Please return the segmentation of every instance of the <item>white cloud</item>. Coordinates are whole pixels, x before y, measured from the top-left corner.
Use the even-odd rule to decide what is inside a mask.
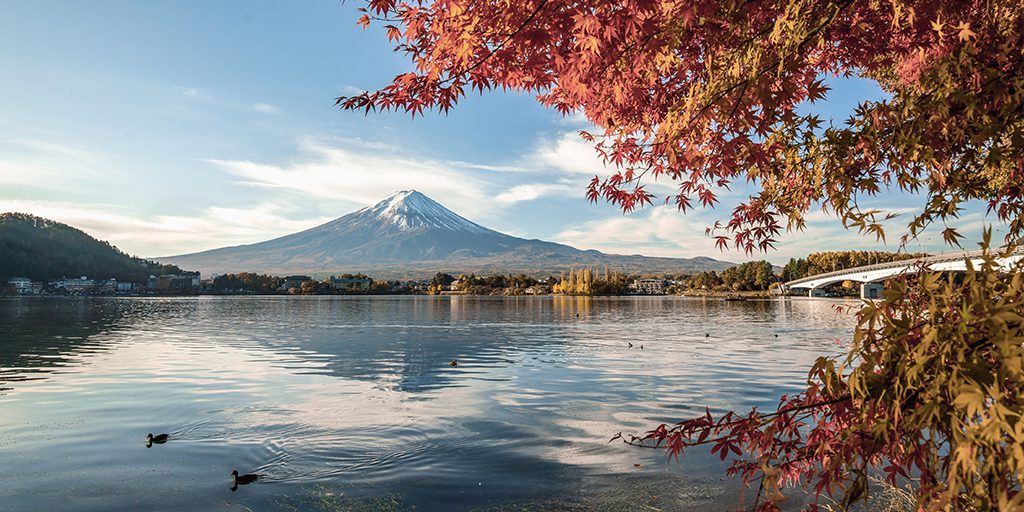
[[[582,110],[575,110],[569,114],[558,119],[558,124],[565,126],[569,126],[590,131],[593,133],[601,130],[592,123],[590,121]]]
[[[204,99],[206,98],[206,94],[200,90],[196,88],[190,87],[179,87],[177,88],[183,96],[191,98]]]
[[[278,107],[268,103],[257,102],[252,105],[252,109],[257,112],[264,114],[273,115],[278,115],[283,112]]]
[[[71,145],[56,143],[51,141],[31,139],[0,139],[0,144],[6,145],[37,153],[41,153],[70,158],[80,162],[84,162],[95,163],[100,161],[100,156],[93,151]]]
[[[0,199],[0,211],[28,213],[68,224],[84,231],[96,238],[107,241],[129,253],[151,257],[176,254],[264,240],[302,230],[326,222],[329,218],[294,219],[284,216],[288,209],[277,204],[264,203],[248,208],[208,207],[197,216],[175,215],[161,215],[142,217],[120,206],[110,204]]]
[[[584,249],[596,249],[605,252],[621,254],[642,254],[650,256],[681,257],[716,254],[713,241],[704,234],[706,223],[700,214],[684,215],[671,206],[656,206],[625,215],[585,222],[578,226],[567,229],[555,235],[554,240]],[[724,259],[735,256],[728,253],[720,256]]]
[[[165,255],[260,241],[310,227],[375,202],[397,190],[416,188],[469,219],[486,224],[497,219],[498,225],[515,226],[517,221],[508,217],[508,206],[553,196],[581,198],[592,174],[608,174],[590,144],[568,131],[546,141],[538,141],[533,150],[505,165],[424,158],[411,149],[377,141],[354,138],[305,138],[298,142],[298,156],[288,162],[264,162],[241,159],[209,159],[237,185],[224,190],[235,204],[253,204],[242,208],[188,204],[164,204],[156,214],[139,215],[136,207],[103,205],[83,201],[108,201],[110,191],[133,178],[115,157],[76,146],[29,139],[0,139],[0,195],[5,188],[9,197],[0,196],[0,211],[23,211],[69,223],[132,252],[147,255]],[[541,225],[513,230],[516,236],[535,237],[549,230],[562,230],[552,239],[585,249],[592,248],[613,253],[681,257],[707,255],[740,262],[750,257],[738,252],[719,253],[703,230],[717,219],[724,219],[735,202],[747,194],[748,186],[740,183],[734,191],[721,195],[724,205],[717,210],[680,213],[673,207],[660,204],[627,215],[615,214],[570,227],[562,226],[557,216]],[[752,256],[777,262],[811,252],[830,249],[878,248],[876,240],[844,229],[835,218],[816,210],[808,214],[806,231],[782,234],[777,251]],[[919,199],[887,194],[865,205],[905,214],[891,223],[888,249],[894,250],[907,220],[918,209],[905,206]],[[971,247],[986,220],[983,206],[966,211],[957,224]],[[82,198],[80,203],[19,200],[19,186],[35,188],[59,199]],[[946,250],[934,228],[920,240],[926,250]],[[663,196],[673,191],[665,184],[655,191]],[[911,251],[921,247],[914,241]]]
[[[327,143],[321,140],[305,139],[298,144],[303,155],[296,161],[285,164],[270,164],[241,160],[207,160],[240,179],[239,183],[250,186],[287,190],[308,197],[343,201],[353,208],[372,204],[397,190],[416,189],[430,196],[461,214],[472,216],[492,212],[494,207],[486,191],[492,186],[473,172],[456,170],[448,162],[420,158],[393,148],[368,147],[358,141]]]
[[[507,206],[518,202],[534,200],[541,197],[555,195],[573,195],[582,196],[584,191],[582,185],[569,183],[533,183],[514,186],[506,191],[499,194],[495,197],[496,201]]]
[[[543,139],[537,141],[532,151],[521,159],[520,167],[533,170],[538,175],[536,183],[522,185],[499,196],[497,200],[508,203],[535,199],[546,196],[581,197],[584,193],[589,181],[595,176],[603,178],[611,175],[617,168],[606,166],[592,143],[582,139],[577,131],[560,132],[552,139]],[[644,183],[647,190],[661,197],[674,193],[675,189],[670,182],[662,181],[648,180]]]
[[[552,141],[539,141],[535,153],[526,159],[536,167],[554,170],[571,175],[583,175],[589,177],[606,174],[608,170],[592,144],[583,140],[577,132],[564,132]]]
[[[365,89],[353,86],[354,85],[343,85],[342,90],[345,96],[352,96],[360,94],[366,91]]]
[[[108,183],[115,182],[123,177],[123,173],[115,169],[112,157],[104,153],[71,144],[55,143],[47,140],[25,139],[0,139],[0,184],[20,185],[65,191],[74,189],[82,183]]]
[[[899,249],[899,236],[905,231],[905,220],[897,219],[885,224],[888,238],[886,243],[876,241],[874,235],[863,235],[854,230],[845,230],[836,218],[820,211],[809,214],[804,231],[782,232],[775,250],[749,255],[734,249],[724,252],[717,251],[713,239],[705,235],[705,229],[722,216],[712,211],[698,211],[683,213],[671,206],[656,206],[626,215],[589,221],[554,235],[554,240],[581,248],[594,249],[612,253],[673,257],[691,257],[704,255],[731,261],[743,261],[753,259],[767,259],[779,264],[792,257],[803,257],[809,253],[832,250],[880,250],[895,251]],[[979,211],[963,215],[957,222],[957,226],[966,238],[964,248],[974,248],[974,240],[980,239],[982,227],[992,220]],[[954,250],[944,244],[938,231],[933,229],[925,232],[921,240],[910,243],[906,250],[915,251],[940,252]],[[908,210],[904,208],[894,208],[898,211]]]

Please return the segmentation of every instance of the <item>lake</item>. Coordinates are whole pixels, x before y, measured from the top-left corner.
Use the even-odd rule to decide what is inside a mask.
[[[616,432],[640,433],[656,425],[712,411],[774,406],[779,394],[798,390],[817,356],[839,354],[855,323],[851,315],[834,311],[836,301],[801,298],[738,302],[670,297],[330,297],[48,298],[0,298],[0,511],[220,510],[473,511],[538,510],[723,510],[737,502],[736,483],[722,478],[723,465],[703,451],[685,455],[680,463],[669,462],[663,452],[607,442]],[[229,472],[259,473],[260,480],[231,491]],[[170,432],[170,442],[146,448],[145,435]]]

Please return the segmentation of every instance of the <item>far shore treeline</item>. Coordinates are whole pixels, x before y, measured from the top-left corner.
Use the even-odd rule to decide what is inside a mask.
[[[342,273],[322,280],[303,275],[281,276],[250,272],[228,273],[199,279],[197,273],[128,255],[106,242],[98,240],[71,226],[26,214],[0,213],[0,277],[1,293],[150,294],[281,294],[304,295],[356,294],[575,295],[675,294],[696,295],[732,294],[765,294],[773,284],[840,269],[917,257],[923,255],[874,251],[834,251],[813,253],[804,258],[793,258],[777,274],[770,261],[752,261],[718,271],[653,274],[588,267],[568,269],[558,275],[503,274],[481,275],[440,271],[432,277],[409,280],[375,278],[363,273]],[[136,286],[82,288],[74,291],[51,284],[56,280],[85,277],[97,283],[113,280]],[[154,285],[154,276],[176,277],[166,281],[167,286]],[[855,295],[855,286],[840,286],[837,293]],[[33,289],[26,281],[40,282]]]

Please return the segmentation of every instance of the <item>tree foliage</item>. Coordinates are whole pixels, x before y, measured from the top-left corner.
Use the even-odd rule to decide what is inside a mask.
[[[770,248],[783,228],[802,228],[808,211],[817,205],[838,215],[844,224],[881,237],[888,212],[861,208],[858,201],[888,188],[924,194],[925,206],[908,223],[904,237],[915,236],[930,223],[955,217],[964,201],[980,200],[1011,226],[1008,237],[1021,235],[1024,179],[1024,8],[1021,1],[935,0],[797,0],[752,2],[743,0],[627,0],[612,2],[597,0],[369,0],[359,24],[383,23],[389,39],[414,63],[416,70],[399,75],[381,90],[337,99],[338,106],[353,110],[396,109],[418,114],[429,108],[447,112],[469,90],[503,89],[535,93],[540,102],[563,113],[581,112],[602,131],[580,134],[594,144],[614,173],[592,180],[588,193],[592,200],[604,198],[628,211],[653,202],[645,183],[654,179],[673,182],[679,191],[665,200],[683,209],[715,206],[722,190],[737,182],[753,183],[758,192],[733,208],[731,217],[709,229],[719,246],[735,245],[748,251]],[[888,93],[888,99],[861,103],[845,123],[824,119],[802,107],[828,97],[824,77],[857,75],[874,81]],[[953,243],[960,235],[948,226],[941,234]]]
[[[552,293],[561,294],[584,295],[593,295],[595,276],[592,268],[588,267],[579,270],[571,269],[567,274],[563,274],[559,281],[552,286]]]
[[[559,278],[551,287],[552,293],[557,294],[580,295],[622,295],[630,291],[630,284],[640,276],[632,276],[616,271],[612,271],[607,265],[602,272],[596,272],[592,267],[586,267],[578,270],[570,269],[567,273],[563,272]]]
[[[712,271],[706,271],[689,276],[685,280],[686,289],[695,290],[718,291],[764,291],[777,280],[772,264],[764,260],[747,262],[736,266],[727,268],[720,272]]]
[[[748,262],[723,270],[721,274],[721,279],[724,285],[729,289],[733,291],[743,291],[766,290],[776,279],[771,263],[764,260]]]
[[[267,294],[275,293],[279,292],[284,283],[284,278],[277,276],[247,272],[241,272],[236,274],[223,274],[218,276],[213,279],[212,286],[213,291],[218,292],[233,292]]]

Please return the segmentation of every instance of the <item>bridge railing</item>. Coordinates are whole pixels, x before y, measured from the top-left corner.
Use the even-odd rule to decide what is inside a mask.
[[[924,263],[928,264],[977,258],[984,254],[983,250],[948,252],[921,258],[913,258],[850,268],[818,274],[794,280],[783,284],[787,288],[796,287],[805,282],[857,273],[901,267],[910,267]],[[1024,246],[1016,248],[1015,254],[1024,254]]]

